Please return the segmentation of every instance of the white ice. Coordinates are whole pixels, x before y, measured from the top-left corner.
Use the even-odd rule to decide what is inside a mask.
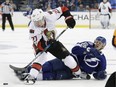
[[[15,65],[16,66],[23,67],[25,66],[34,58],[32,46],[32,43],[29,37],[28,30],[23,28],[21,29],[16,28],[14,32],[9,28],[4,31],[0,30],[0,87],[104,87],[106,82],[108,78],[105,80],[99,81],[92,78],[91,80],[82,80],[78,79],[70,80],[50,81],[38,81],[33,85],[26,85],[17,78],[14,73],[9,67],[9,64]],[[110,74],[115,71],[116,71],[116,48],[113,47],[111,43],[114,30],[115,29],[69,29],[58,39],[68,48],[69,52],[73,46],[78,42],[85,41],[92,41],[98,36],[104,36],[107,40],[107,44],[104,50],[103,51],[106,56],[107,60],[107,70],[108,74]],[[48,54],[48,60],[54,58],[52,55]],[[56,29],[58,30],[57,34],[58,34],[64,29]],[[3,83],[8,83],[8,85],[3,85]],[[109,75],[108,76],[109,78]]]

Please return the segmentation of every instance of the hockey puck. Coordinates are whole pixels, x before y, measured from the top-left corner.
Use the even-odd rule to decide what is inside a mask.
[[[3,83],[3,85],[8,85],[8,83]]]

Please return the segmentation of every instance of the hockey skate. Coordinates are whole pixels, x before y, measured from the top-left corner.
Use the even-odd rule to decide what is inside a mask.
[[[82,79],[87,79],[87,80],[91,79],[91,76],[88,74],[84,72],[81,72],[80,77]]]
[[[75,78],[79,78],[87,80],[88,80],[92,77],[90,75],[85,73],[86,72],[81,72],[80,74],[74,73],[73,74]]]
[[[35,78],[29,74],[28,73],[24,73],[23,76],[24,79],[25,77],[24,82],[24,83],[28,85],[32,85],[36,82],[36,78]]]

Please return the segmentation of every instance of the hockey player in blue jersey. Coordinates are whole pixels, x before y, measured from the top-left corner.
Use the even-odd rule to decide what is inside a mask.
[[[62,61],[58,59],[54,59],[49,61],[44,64],[42,68],[43,74],[43,80],[50,80],[67,79],[72,79],[74,77],[79,77],[83,79],[90,79],[92,74],[94,78],[98,80],[102,80],[106,78],[107,77],[106,72],[106,59],[104,55],[101,51],[106,45],[106,39],[103,37],[100,36],[95,39],[94,43],[90,42],[91,41],[86,41],[79,43],[78,43],[72,48],[72,52],[71,54],[75,59],[79,65],[81,70],[81,72],[79,76],[75,76],[68,67],[66,67]]]
[[[80,66],[82,73],[84,73],[86,75],[93,74],[93,77],[96,79],[105,79],[106,77],[106,70],[105,72],[106,68],[106,59],[104,55],[101,51],[106,45],[106,39],[103,37],[100,36],[96,38],[94,42],[94,43],[87,41],[79,43],[77,43],[75,47],[72,48],[72,53],[77,56],[78,62]]]

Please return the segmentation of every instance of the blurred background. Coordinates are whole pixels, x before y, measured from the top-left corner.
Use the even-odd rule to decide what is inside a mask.
[[[90,8],[91,9],[95,9],[93,10],[97,9],[99,4],[102,0],[10,0],[10,2],[11,2],[13,6],[15,11],[25,11],[29,9],[30,8],[34,9],[35,8],[40,8],[44,10],[44,11],[55,8],[59,6],[65,5],[66,6],[72,11],[86,11]],[[110,1],[112,7],[114,10],[115,12],[116,6],[116,0],[109,0],[109,3]],[[5,1],[6,0],[0,0],[0,4]]]
[[[74,17],[76,21],[76,26],[74,27],[79,28],[87,28],[91,29],[98,28],[96,29],[102,28],[100,22],[100,17],[98,13],[98,7],[100,3],[101,2],[104,0],[10,0],[10,4],[11,2],[13,9],[14,7],[14,12],[13,16],[12,16],[15,28],[18,27],[18,28],[21,27],[27,27],[28,25],[29,20],[30,22],[29,18],[25,17],[24,13],[31,11],[36,8],[40,8],[45,11],[56,8],[57,7],[62,6],[64,5],[68,7]],[[116,27],[116,22],[115,24],[116,18],[116,0],[108,0],[110,3],[112,7],[112,12],[110,22],[110,27],[111,29],[115,29]],[[63,21],[65,20],[62,18],[60,19],[56,22],[56,26],[59,28],[65,27],[66,25]],[[0,5],[4,2],[7,0],[0,0]],[[1,26],[1,21],[2,17],[0,14],[0,28]],[[9,25],[7,22],[7,26],[9,27]],[[26,21],[21,21],[24,20]]]

